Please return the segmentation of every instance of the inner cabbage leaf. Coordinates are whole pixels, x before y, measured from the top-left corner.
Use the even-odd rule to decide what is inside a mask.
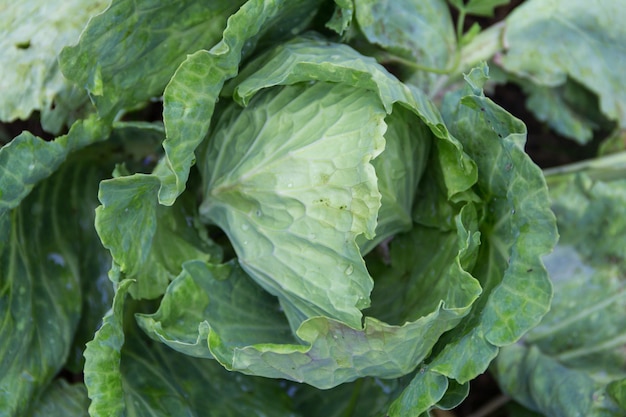
[[[373,238],[381,199],[374,168],[370,161],[384,150],[385,117],[386,111],[375,93],[342,85],[319,82],[313,85],[301,84],[263,91],[244,109],[234,104],[222,113],[211,137],[203,163],[207,172],[205,195],[200,211],[204,219],[219,226],[227,233],[236,252],[241,266],[265,289],[308,317],[322,315],[339,320],[354,328],[361,328],[361,310],[369,305],[369,297],[373,284],[355,240],[356,236],[363,234],[368,238]]]

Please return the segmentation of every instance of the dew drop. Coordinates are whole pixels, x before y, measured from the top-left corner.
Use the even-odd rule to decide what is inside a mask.
[[[292,188],[293,187],[293,183],[288,183],[287,186],[288,188]]]
[[[351,264],[347,266],[347,267],[344,271],[345,274],[347,275],[351,275],[353,273],[354,269],[353,265]]]
[[[29,163],[28,169],[32,171],[35,167],[35,165],[31,163],[30,165]]]
[[[241,229],[245,232],[249,230],[249,225],[245,223],[243,225],[242,223]]]
[[[262,214],[261,210],[257,210],[256,212],[256,216],[258,217],[262,217],[263,214]]]

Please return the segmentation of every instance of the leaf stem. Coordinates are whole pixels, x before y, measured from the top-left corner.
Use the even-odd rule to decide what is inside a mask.
[[[457,45],[457,51],[460,50],[461,46],[460,47],[463,34],[463,28],[466,15],[466,11],[465,8],[460,8],[459,11],[457,19],[456,31]]]

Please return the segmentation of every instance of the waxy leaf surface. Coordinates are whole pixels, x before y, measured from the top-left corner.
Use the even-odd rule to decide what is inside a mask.
[[[622,179],[605,181],[592,179],[584,170],[563,176],[548,177],[553,205],[557,218],[561,238],[554,252],[544,260],[556,288],[551,310],[537,327],[525,336],[521,344],[504,349],[497,359],[495,369],[500,384],[506,392],[528,408],[549,416],[622,416],[626,411],[626,395],[623,388],[626,384],[626,325],[623,319],[623,313],[626,306],[626,287],[623,276],[626,269],[624,247],[626,184]]]

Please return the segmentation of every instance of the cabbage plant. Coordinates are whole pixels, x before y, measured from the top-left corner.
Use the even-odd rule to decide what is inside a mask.
[[[529,397],[502,370],[533,367],[516,349],[538,350],[523,338],[547,314],[554,293],[543,259],[556,246],[558,233],[544,174],[525,152],[526,125],[484,94],[495,78],[520,84],[539,116],[580,142],[599,129],[622,132],[624,96],[604,94],[622,79],[615,75],[601,83],[565,59],[547,69],[537,64],[557,46],[549,45],[524,58],[530,37],[522,37],[525,25],[540,25],[556,10],[569,9],[563,20],[577,22],[588,14],[578,3],[529,1],[493,28],[463,30],[466,15],[489,16],[503,0],[393,2],[297,0],[181,1],[168,4],[145,0],[79,1],[34,15],[35,0],[5,7],[0,19],[6,31],[0,55],[15,66],[1,68],[0,121],[31,117],[40,123],[42,134],[24,131],[0,148],[0,352],[0,415],[181,416],[419,416],[456,407],[468,396],[470,382],[493,366],[503,388],[528,408],[551,414],[545,398]],[[623,372],[609,377],[603,408],[617,416],[624,409]],[[590,113],[579,119],[571,108],[571,94],[588,100]],[[610,45],[626,40],[623,33],[600,40]],[[601,47],[597,55],[612,64],[615,56]],[[559,112],[539,113],[551,103],[558,103]],[[549,29],[546,36],[563,37],[562,31]],[[599,2],[618,13],[616,2]]]

